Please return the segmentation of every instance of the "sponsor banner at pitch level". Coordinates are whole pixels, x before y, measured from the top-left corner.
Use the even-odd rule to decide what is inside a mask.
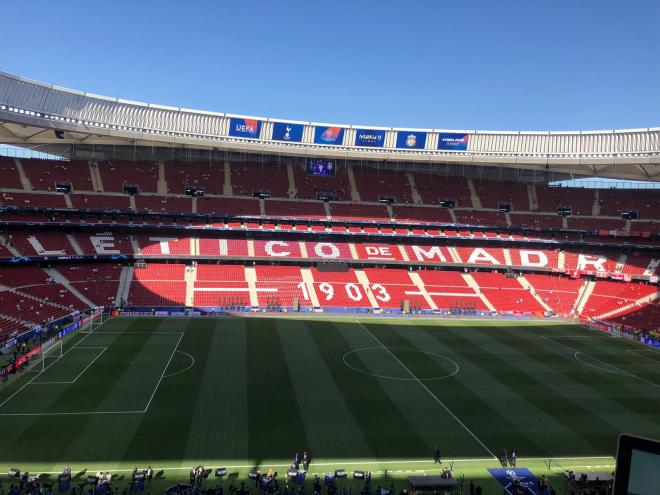
[[[522,493],[532,495],[539,495],[538,485],[538,481],[532,472],[525,468],[510,468],[508,469],[487,469],[490,473],[498,482],[505,489],[505,493]]]
[[[384,147],[385,137],[386,134],[384,130],[356,129],[356,138],[355,145],[361,147]]]
[[[301,142],[302,140],[304,126],[301,124],[295,124],[280,122],[274,122],[272,139],[274,140],[286,142]]]
[[[230,118],[229,135],[231,136],[258,139],[259,137],[261,126],[261,121],[254,119],[234,118]]]
[[[424,149],[425,147],[427,134],[426,132],[408,131],[398,131],[397,136],[396,148],[403,149]]]
[[[438,149],[442,150],[461,151],[467,151],[469,142],[470,136],[469,134],[457,133],[440,133],[438,143]]]
[[[317,126],[315,129],[315,134],[314,141],[316,144],[335,145],[341,145],[343,141],[344,128],[339,127],[335,127]]]

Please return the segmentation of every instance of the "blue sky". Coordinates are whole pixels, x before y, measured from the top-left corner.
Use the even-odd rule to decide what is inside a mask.
[[[0,44],[0,70],[72,88],[146,102],[233,113],[335,123],[454,129],[557,130],[629,128],[660,126],[660,1],[559,0],[373,1],[186,1],[152,0],[72,1],[34,0],[30,2],[2,2],[3,38]]]

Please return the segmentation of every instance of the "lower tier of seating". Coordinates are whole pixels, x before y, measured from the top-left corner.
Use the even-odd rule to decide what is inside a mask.
[[[478,271],[435,270],[431,269],[355,267],[342,271],[328,271],[320,267],[238,264],[193,264],[149,262],[138,267],[117,264],[59,265],[47,270],[38,267],[0,268],[0,342],[11,332],[52,321],[77,311],[100,305],[113,306],[116,300],[128,305],[150,308],[180,306],[212,308],[236,307],[273,309],[284,308],[291,310],[297,303],[303,310],[315,308],[325,311],[353,311],[357,310],[396,311],[407,309],[468,314],[491,313],[537,316],[552,315],[601,319],[651,330],[658,328],[658,287],[649,283],[599,280],[576,279],[557,274],[506,274],[500,270],[482,268]]]

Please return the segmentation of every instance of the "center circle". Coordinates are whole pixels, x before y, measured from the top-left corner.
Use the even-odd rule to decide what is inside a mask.
[[[459,370],[459,365],[451,359],[442,355],[431,352],[408,348],[393,347],[387,349],[381,346],[374,346],[351,350],[341,358],[345,365],[357,372],[380,378],[404,381],[430,381],[447,379],[457,374]]]

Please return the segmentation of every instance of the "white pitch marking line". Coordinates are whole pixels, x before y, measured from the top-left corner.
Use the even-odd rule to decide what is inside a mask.
[[[178,346],[184,335],[181,331],[180,336],[164,369],[159,380],[158,381],[154,390],[150,397],[148,402],[146,406],[142,412],[146,413],[159,387],[172,360],[174,355],[177,350]]]
[[[50,382],[34,382],[30,384],[32,385],[57,384],[72,384],[76,382],[78,378],[84,374],[87,370],[109,347],[78,347],[78,349],[103,349],[72,381]]]
[[[356,321],[372,338],[402,366],[429,395],[449,414],[453,417],[455,421],[461,425],[491,456],[498,461],[498,457],[473,433],[449,408],[401,361],[364,325],[360,321]]]
[[[72,412],[63,412],[41,413],[0,413],[0,416],[32,417],[35,416],[57,416],[90,415],[94,415],[123,414],[144,414],[144,411],[140,410],[141,411],[94,411]]]
[[[193,356],[188,353],[181,351],[177,349],[176,352],[183,354],[189,357],[192,361],[190,365],[186,368],[180,371],[173,373],[165,375],[164,378],[166,378],[174,376],[182,373],[190,369],[195,365],[195,361]]]
[[[655,354],[653,350],[649,349],[628,349],[627,352],[636,353],[641,357],[656,364],[660,365],[660,360],[654,359],[644,354],[646,354],[650,353]]]
[[[606,362],[587,354],[583,353],[560,342],[558,342],[550,338],[543,336],[540,337],[559,345],[576,353],[579,353],[590,358],[600,362],[607,366],[617,370],[622,374],[635,378],[646,383],[655,387],[660,388],[660,384],[651,381],[637,375],[633,373]]]
[[[84,340],[89,336],[93,334],[93,332],[89,332],[76,344],[64,353],[52,363],[46,367],[34,377],[21,387],[4,401],[0,405],[0,409],[10,400],[29,385],[33,382],[47,370],[52,366],[58,362],[66,355],[74,349]],[[97,329],[106,322],[104,321]]]
[[[433,464],[433,460],[424,461],[418,460],[402,460],[380,461],[373,459],[367,459],[360,461],[356,461],[344,462],[340,461],[330,462],[314,462],[313,466],[327,466],[356,465],[360,466],[378,464],[378,465],[415,464]],[[603,460],[613,460],[612,456],[597,456],[593,457],[536,457],[526,458],[518,457],[518,462],[531,461],[564,460],[586,461],[602,459]],[[489,462],[494,460],[491,458],[463,458],[459,459],[446,459],[447,463]],[[152,468],[156,471],[172,471],[189,470],[190,467],[162,467]],[[230,465],[224,466],[228,469],[237,469],[254,468],[254,463],[245,465]],[[290,464],[272,464],[264,463],[263,466],[276,467],[290,467]],[[107,471],[107,469],[96,466],[88,468],[88,472],[101,471]],[[132,472],[132,469],[111,469],[114,473],[128,472]],[[61,474],[61,470],[56,472],[40,471],[43,474]],[[615,465],[603,465],[600,467],[612,467]],[[577,468],[586,466],[575,466],[569,466]],[[395,471],[387,470],[391,473]]]

